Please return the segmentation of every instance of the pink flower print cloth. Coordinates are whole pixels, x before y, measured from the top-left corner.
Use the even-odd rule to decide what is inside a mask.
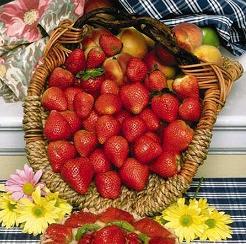
[[[50,34],[53,29],[59,25],[60,21],[67,19],[76,20],[79,16],[83,15],[85,0],[15,0],[0,7],[0,95],[8,102],[23,100],[27,91],[28,83],[30,80],[33,72],[43,54],[44,49],[48,38],[42,35],[43,32]],[[42,28],[44,31],[40,32]]]

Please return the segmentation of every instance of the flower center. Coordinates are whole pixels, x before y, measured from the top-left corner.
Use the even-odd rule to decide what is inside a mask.
[[[216,223],[215,219],[207,219],[205,222],[206,225],[210,228],[214,228],[216,224]]]
[[[32,9],[30,10],[26,12],[25,11],[24,18],[24,23],[28,25],[32,25],[36,20],[37,22],[38,16],[38,11],[34,9]]]
[[[9,202],[8,204],[8,208],[11,212],[12,211],[16,208],[16,204],[13,204]]]
[[[23,186],[23,190],[24,194],[30,196],[34,191],[35,190],[33,184],[29,183],[25,183]]]
[[[191,225],[193,221],[192,222],[192,217],[189,215],[183,215],[182,217],[181,215],[180,222],[182,226],[190,226]]]
[[[44,208],[39,206],[37,206],[33,207],[32,211],[33,209],[33,213],[36,217],[40,217],[44,216]]]

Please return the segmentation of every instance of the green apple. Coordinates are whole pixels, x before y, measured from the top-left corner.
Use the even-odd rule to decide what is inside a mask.
[[[201,27],[203,34],[202,44],[209,45],[211,45],[217,47],[220,45],[219,37],[215,29],[214,29],[210,27],[203,27],[202,29]]]

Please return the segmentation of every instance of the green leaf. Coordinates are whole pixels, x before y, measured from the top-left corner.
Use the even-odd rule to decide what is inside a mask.
[[[138,237],[144,244],[148,244],[150,239],[146,234],[140,233],[138,236]]]
[[[88,232],[92,231],[96,231],[101,228],[100,227],[98,224],[86,224],[82,226],[83,227],[78,228],[75,238],[76,240],[80,240],[83,236],[85,234]]]
[[[110,225],[115,225],[127,231],[132,232],[136,229],[132,226],[132,225],[125,221],[112,221],[114,222],[109,222]]]
[[[91,78],[94,78],[100,76],[104,74],[104,69],[102,68],[97,68],[93,69],[90,69],[78,72],[76,75],[76,78],[82,78],[83,80],[87,80]]]

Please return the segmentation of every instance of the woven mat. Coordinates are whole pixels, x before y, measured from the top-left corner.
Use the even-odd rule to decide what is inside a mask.
[[[234,223],[232,224],[233,234],[232,239],[226,241],[220,242],[215,242],[218,244],[233,243],[246,244],[246,178],[208,178],[202,183],[198,197],[202,197],[207,198],[209,203],[214,206],[219,210],[224,211],[232,216]],[[19,243],[23,244],[30,243],[34,244],[39,243],[39,237],[35,237],[31,235],[23,234],[19,228],[14,228],[10,229],[0,228],[0,243],[7,244]],[[193,196],[199,182],[199,179],[194,179],[188,192],[187,193],[188,196]],[[206,242],[195,241],[192,243],[210,243]],[[4,183],[2,180],[0,183]]]

